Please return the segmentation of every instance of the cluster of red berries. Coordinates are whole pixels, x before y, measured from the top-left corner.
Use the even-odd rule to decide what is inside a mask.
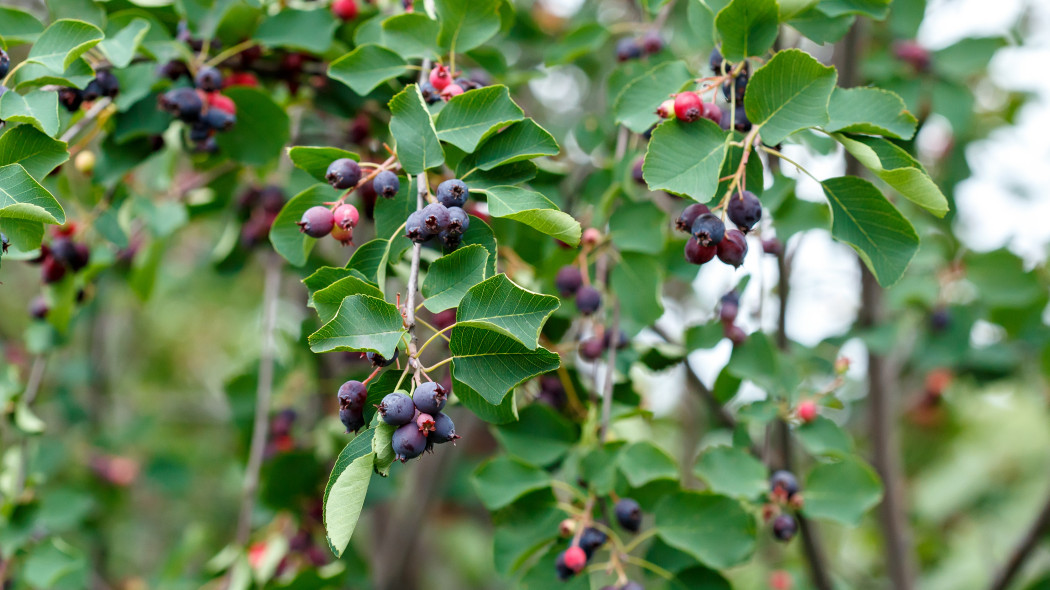
[[[180,87],[168,91],[159,98],[159,107],[190,126],[189,140],[195,144],[197,150],[214,154],[218,149],[215,137],[215,133],[229,131],[236,124],[236,105],[230,98],[220,93],[224,80],[222,73],[216,67],[204,66],[198,70],[194,80],[196,88]]]
[[[763,517],[766,522],[772,521],[772,531],[774,538],[782,542],[790,541],[798,531],[798,521],[787,509],[796,510],[801,509],[803,502],[797,478],[791,472],[784,470],[778,470],[773,473],[770,479],[770,485],[769,502],[763,508]]]
[[[555,566],[557,577],[561,580],[567,580],[581,572],[592,558],[597,550],[604,546],[608,540],[608,535],[599,528],[588,526],[581,531],[577,531],[579,524],[575,519],[567,519],[560,524],[561,535],[572,537],[569,547],[556,556]],[[615,516],[620,527],[629,533],[634,534],[640,531],[643,515],[639,503],[631,498],[622,498],[617,501],[614,510]],[[636,582],[630,581],[619,587],[622,590],[643,590],[642,586]]]

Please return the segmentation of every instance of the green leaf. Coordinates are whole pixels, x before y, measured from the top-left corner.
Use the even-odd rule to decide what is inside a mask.
[[[396,306],[382,299],[366,295],[354,295],[344,298],[334,318],[310,336],[308,340],[312,351],[318,353],[334,351],[375,352],[386,358],[392,358],[404,331],[403,320]]]
[[[541,347],[531,350],[504,334],[489,329],[456,324],[451,333],[449,346],[453,357],[453,369],[455,378],[473,389],[491,405],[500,405],[511,388],[532,377],[555,370],[561,365],[559,356]]]
[[[136,18],[115,33],[110,31],[104,40],[100,42],[99,47],[115,68],[121,69],[127,67],[131,62],[151,27],[151,23],[144,18]]]
[[[27,60],[41,65],[49,69],[59,72],[64,71],[72,65],[74,61],[102,40],[104,36],[102,31],[98,27],[82,21],[66,19],[61,19],[53,22],[37,39],[29,53]]]
[[[587,22],[571,31],[555,43],[548,44],[544,54],[544,65],[549,66],[567,64],[587,55],[594,53],[601,49],[609,38],[609,31],[603,26],[594,22]]]
[[[633,488],[640,488],[653,481],[660,480],[679,480],[680,474],[676,461],[665,451],[648,442],[636,442],[622,449],[617,460],[619,470]]]
[[[461,405],[474,413],[477,418],[492,424],[506,424],[518,420],[518,412],[515,395],[505,395],[498,405],[492,403],[472,388],[458,380],[453,366],[452,375],[454,392]]]
[[[19,68],[15,75],[14,89],[21,90],[25,88],[45,86],[50,84],[76,87],[81,89],[95,77],[95,72],[84,59],[76,59],[68,69],[57,71],[37,63],[28,63],[24,66]]]
[[[721,51],[726,60],[736,62],[748,57],[763,55],[772,48],[778,32],[779,12],[776,0],[733,0],[717,13],[715,21],[716,28],[722,40]]]
[[[0,215],[0,231],[8,237],[13,251],[28,253],[39,248],[42,242],[45,227],[42,222],[19,219],[6,218]]]
[[[375,455],[374,466],[375,472],[384,477],[388,476],[390,467],[395,460],[396,454],[392,447],[392,437],[393,433],[398,427],[379,421],[374,430],[374,435],[372,438],[372,449]],[[402,390],[403,393],[408,393]]]
[[[510,99],[508,87],[500,85],[495,85],[469,91],[452,98],[436,117],[435,126],[440,139],[457,147],[467,153],[472,153],[481,142],[506,125],[522,120],[524,114],[521,108]]]
[[[893,92],[876,88],[855,88],[849,89],[835,88],[829,104],[830,121],[823,127],[828,132],[860,133],[884,136],[901,139],[910,139],[915,133],[917,120],[907,109],[903,99]]]
[[[778,0],[779,16],[780,20],[785,21],[798,14],[814,7],[820,0]]]
[[[663,313],[663,306],[661,302],[661,287],[663,283],[663,258],[659,257],[625,251],[617,264],[613,265],[610,275],[610,283],[612,291],[617,294],[621,302],[622,326],[629,333],[633,333],[653,324]]]
[[[270,240],[275,250],[291,264],[296,267],[305,265],[309,254],[317,240],[302,233],[297,225],[306,210],[332,200],[332,192],[330,186],[318,184],[310,187],[292,198],[284,206],[274,221],[269,234]],[[364,247],[362,245],[351,259],[351,264]],[[365,276],[370,277],[374,276],[359,268]]]
[[[46,135],[33,126],[22,125],[9,130],[0,137],[0,166],[4,166],[17,163],[22,165],[31,176],[41,181],[58,166],[67,160],[69,155],[65,144]],[[5,96],[14,93],[9,91]]]
[[[578,429],[572,422],[545,404],[536,403],[521,409],[518,421],[493,429],[494,434],[507,453],[529,464],[544,468],[559,460],[566,455],[578,439]]]
[[[57,92],[43,91],[33,91],[23,96],[13,91],[7,91],[0,98],[0,120],[6,121],[10,123],[26,123],[35,127],[44,133],[53,137],[58,133],[60,125]]]
[[[493,230],[486,222],[475,216],[470,215],[470,225],[467,231],[463,234],[461,248],[473,244],[482,245],[489,253],[487,276],[494,276],[497,271],[497,260],[498,256],[496,239]]]
[[[705,565],[720,569],[734,566],[747,560],[755,549],[756,526],[753,518],[736,500],[716,494],[687,491],[682,491],[667,497],[656,506],[655,521],[658,534],[667,544],[692,556]]]
[[[720,171],[727,148],[727,134],[716,124],[705,119],[691,123],[685,123],[675,120],[663,123],[654,130],[649,142],[643,166],[643,177],[652,191],[663,190],[690,197],[704,204],[715,196]]]
[[[19,163],[0,166],[0,217],[55,224],[63,224],[66,218],[63,209],[56,199],[34,179]]]
[[[665,240],[664,229],[667,225],[667,214],[649,201],[638,203],[626,203],[616,208],[609,220],[609,237],[619,252],[638,252],[654,255],[659,255],[663,252]]]
[[[878,280],[881,285],[886,286],[893,284],[900,278],[918,249],[919,239],[912,225],[885,197],[876,187],[866,180],[854,177],[839,177],[826,180],[822,183],[832,211],[832,234],[834,238],[852,246]]]
[[[852,27],[856,19],[855,15],[846,14],[834,17],[829,16],[815,7],[798,14],[788,23],[809,39],[819,44],[838,42],[847,34]]]
[[[899,192],[900,194],[938,217],[942,217],[947,213],[949,206],[946,198],[919,162],[904,150],[891,142],[881,138],[862,136],[846,136],[839,133],[832,136],[841,143],[847,151],[878,177]]]
[[[818,6],[824,13],[830,16],[838,16],[848,14],[856,14],[868,16],[876,20],[883,20],[888,14],[890,5],[893,0],[821,0]]]
[[[312,53],[323,53],[332,43],[334,33],[339,24],[329,9],[297,10],[285,8],[261,23],[254,35],[256,41],[267,47],[281,47],[306,51]]]
[[[818,464],[808,475],[802,489],[805,500],[804,511],[807,516],[835,521],[848,526],[857,526],[865,513],[880,502],[882,495],[882,485],[876,472],[868,465],[856,457],[848,457],[836,462]]]
[[[470,288],[485,280],[489,257],[489,253],[483,246],[475,244],[461,248],[435,261],[430,266],[421,288],[421,292],[425,298],[424,305],[429,311],[436,313],[451,308],[457,307]]]
[[[471,475],[471,481],[480,500],[488,510],[493,511],[506,507],[527,493],[550,487],[550,477],[545,471],[509,457],[500,456],[484,463]]]
[[[329,77],[347,85],[359,95],[364,96],[386,81],[402,75],[408,71],[407,62],[398,53],[375,44],[364,44],[331,63],[328,70]]]
[[[327,323],[335,317],[343,300],[347,297],[353,295],[366,295],[377,298],[382,299],[383,294],[377,287],[356,276],[351,275],[338,280],[330,285],[315,292],[312,297],[313,304],[322,322]]]
[[[796,433],[799,439],[808,452],[814,455],[844,455],[853,451],[853,444],[851,438],[834,421],[819,415],[816,420],[803,424],[796,429]]]
[[[406,172],[414,175],[444,163],[444,154],[434,125],[418,87],[414,83],[392,98],[389,104],[391,113],[390,132],[396,142],[396,150],[400,163]]]
[[[358,521],[372,475],[375,454],[371,449],[371,432],[366,430],[347,445],[340,454],[332,471],[324,496],[324,524],[329,545],[335,556],[340,557],[348,544]]]
[[[834,68],[825,66],[804,51],[792,49],[779,52],[762,67],[756,70],[749,83],[745,100],[747,118],[755,125],[760,125],[763,142],[772,145],[780,143],[788,136],[802,129],[825,125],[829,122],[828,105],[836,83],[837,75]]]
[[[506,275],[501,273],[481,282],[470,288],[460,302],[457,311],[457,323],[461,326],[473,326],[486,329],[494,329],[515,339],[531,350],[538,348],[538,337],[546,320],[560,305],[559,299],[554,296],[532,292],[522,288],[511,281]]]
[[[377,284],[378,268],[385,258],[388,246],[388,240],[380,238],[372,240],[358,247],[353,254],[347,264],[346,268],[356,270],[374,284]],[[271,237],[273,233],[271,230]]]
[[[500,11],[503,0],[435,0],[435,6],[440,24],[438,42],[442,49],[463,53],[484,43],[498,32],[501,24]]]
[[[342,149],[331,147],[296,146],[288,149],[288,155],[294,165],[308,173],[320,182],[327,182],[325,177],[329,166],[335,159],[348,158],[356,161],[360,160],[358,154]]]
[[[440,53],[437,41],[440,26],[437,22],[431,19],[424,14],[414,13],[406,13],[392,16],[382,21],[383,46],[397,50],[399,55],[407,59],[428,57],[437,58]]]
[[[230,131],[217,134],[216,139],[222,151],[232,159],[243,164],[253,166],[265,166],[280,157],[285,145],[290,141],[290,122],[285,110],[275,103],[269,92],[245,86],[237,86],[226,89],[223,94],[233,100],[236,106],[236,123]]]
[[[704,480],[712,491],[729,496],[750,499],[756,499],[767,490],[767,470],[764,464],[745,450],[734,447],[716,446],[708,449],[699,457],[695,467],[695,472],[698,477]]]
[[[494,186],[474,191],[484,193],[487,197],[489,214],[493,217],[513,219],[573,246],[578,245],[582,232],[581,226],[574,218],[558,209],[556,205],[540,193],[514,186]]]
[[[581,478],[585,480],[590,488],[597,494],[605,495],[612,491],[616,482],[618,461],[619,455],[625,445],[621,441],[607,444],[599,448],[593,448],[580,460],[579,469]]]
[[[29,13],[12,7],[0,6],[0,38],[10,46],[18,44],[33,42],[44,29],[43,24]]]
[[[487,171],[503,165],[530,159],[546,155],[550,156],[559,154],[559,147],[553,136],[529,117],[512,125],[486,140],[476,151],[476,168]]]
[[[613,109],[617,121],[636,133],[643,133],[661,120],[656,113],[656,108],[672,94],[676,93],[693,80],[693,76],[684,62],[680,61],[664,62],[646,71],[643,75],[633,80],[625,86],[616,99]]]

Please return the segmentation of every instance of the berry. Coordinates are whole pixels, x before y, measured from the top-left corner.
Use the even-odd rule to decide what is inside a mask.
[[[724,224],[719,217],[711,213],[704,213],[696,218],[691,228],[691,232],[693,235],[702,246],[709,246],[716,245],[721,242],[725,235],[725,228]]]
[[[448,67],[441,65],[436,65],[431,71],[429,75],[429,81],[433,88],[440,93],[442,91],[452,83],[452,77]]]
[[[582,341],[579,346],[579,352],[581,357],[589,361],[596,361],[601,355],[606,347],[602,338],[592,337]]]
[[[701,215],[706,213],[710,213],[710,210],[705,204],[695,203],[686,207],[676,221],[675,226],[678,231],[691,233],[692,227],[697,218]]]
[[[745,133],[751,130],[752,125],[748,119],[743,105],[738,105],[735,110],[735,130]],[[721,120],[719,123],[724,130],[730,129],[730,116],[733,111],[730,109],[723,111]]]
[[[599,308],[601,304],[602,298],[601,293],[592,286],[586,285],[577,290],[576,303],[578,310],[585,315],[590,315],[596,312]]]
[[[120,88],[120,83],[116,76],[109,70],[99,70],[96,74],[95,80],[99,86],[99,95],[111,98],[115,98],[119,92]]]
[[[236,105],[233,100],[223,94],[215,93],[210,93],[207,98],[207,101],[211,109],[216,109],[223,111],[232,115],[236,115]]]
[[[413,418],[415,410],[411,397],[402,392],[394,392],[385,396],[378,407],[378,411],[382,419],[388,424],[396,426],[408,424]]]
[[[697,120],[701,117],[703,107],[701,99],[695,92],[687,91],[679,93],[675,98],[674,107],[675,116],[680,120],[687,122],[693,122]]]
[[[584,230],[581,237],[581,244],[587,247],[594,247],[601,243],[603,237],[600,230],[592,227]]]
[[[618,349],[626,348],[631,343],[627,335],[623,330],[619,330],[614,343],[614,338],[612,335],[611,331],[606,331],[603,337],[603,343],[606,348],[611,348],[614,346]]]
[[[685,247],[685,259],[692,264],[701,265],[713,259],[717,252],[717,246],[703,246],[695,239],[689,239]]]
[[[448,207],[449,221],[447,232],[450,234],[455,234],[460,235],[466,232],[469,227],[469,216],[461,207]]]
[[[743,231],[749,231],[760,221],[762,214],[762,205],[758,198],[751,192],[746,190],[735,194],[731,197],[727,206],[727,215],[729,219]]]
[[[0,233],[0,253],[7,253],[10,245],[10,241],[5,234]]]
[[[674,99],[669,99],[662,102],[657,109],[656,114],[663,119],[668,119],[676,116],[674,109],[675,103]]]
[[[907,40],[905,41],[900,41],[894,44],[893,51],[896,58],[910,65],[916,70],[920,72],[924,72],[928,70],[931,64],[931,57],[929,51],[915,41]]]
[[[69,87],[65,87],[58,90],[58,98],[60,103],[70,112],[76,112],[80,107],[83,101],[83,93],[80,89]]]
[[[565,560],[565,551],[559,553],[556,559],[555,564],[556,572],[558,579],[563,581],[573,577],[576,573],[573,569],[569,568]]]
[[[789,541],[796,535],[798,528],[798,524],[794,517],[788,514],[780,514],[773,522],[773,533],[776,539],[783,542]]]
[[[355,380],[351,380],[342,384],[338,390],[337,395],[341,409],[347,408],[359,411],[364,408],[367,398],[367,388],[362,382]]]
[[[50,308],[46,300],[43,296],[36,296],[31,302],[29,308],[29,312],[32,317],[38,319],[45,319],[49,312]]]
[[[414,421],[417,427],[422,434],[429,437],[429,434],[435,430],[435,420],[431,414],[419,412],[416,416]]]
[[[723,335],[732,342],[734,346],[742,344],[747,340],[747,333],[742,330],[739,326],[723,324]]]
[[[385,198],[390,199],[397,195],[400,189],[400,182],[398,177],[394,172],[387,170],[383,170],[376,175],[373,180],[373,188],[377,194]]]
[[[334,220],[337,227],[347,230],[355,228],[359,220],[359,214],[357,208],[351,204],[345,203],[336,207],[333,213]]]
[[[583,549],[586,554],[589,560],[595,551],[602,547],[607,542],[608,537],[605,533],[598,529],[593,527],[588,527],[583,531],[579,540],[579,546]]]
[[[0,78],[6,77],[7,74],[10,68],[10,59],[8,54],[2,49],[0,49]]]
[[[360,409],[346,408],[341,408],[339,413],[340,420],[346,429],[346,433],[356,432],[365,426],[365,422],[363,413]]]
[[[406,231],[405,236],[412,241],[416,243],[424,243],[433,237],[434,233],[427,228],[424,221],[423,210],[417,210],[410,214],[406,223]]]
[[[182,76],[190,74],[187,64],[180,60],[171,60],[157,67],[156,73],[158,77],[164,77],[176,82]]]
[[[644,590],[644,586],[639,583],[635,581],[629,581],[621,587],[620,590]]]
[[[325,177],[328,183],[334,188],[342,190],[352,188],[357,185],[361,178],[361,170],[359,164],[354,160],[347,158],[341,158],[332,162],[327,169]]]
[[[762,241],[763,252],[767,254],[778,255],[783,252],[783,244],[777,238],[770,238]]]
[[[66,275],[66,266],[61,263],[58,259],[49,256],[44,259],[41,269],[42,281],[47,284],[59,282]]]
[[[793,580],[790,573],[784,570],[776,570],[771,572],[769,578],[769,584],[770,590],[791,590],[793,586]]]
[[[722,110],[716,103],[703,103],[701,117],[710,120],[716,124],[720,123],[722,116]]]
[[[816,402],[812,400],[806,400],[799,402],[796,411],[797,415],[802,422],[807,423],[814,421],[818,415],[818,406]]]
[[[399,351],[395,348],[394,355],[389,359],[387,359],[381,355],[375,352],[367,352],[366,355],[367,360],[375,367],[385,367],[390,365],[397,361]]]
[[[224,88],[239,86],[258,87],[259,83],[257,77],[253,74],[249,72],[232,72],[224,81]]]
[[[437,188],[436,197],[441,204],[447,207],[463,207],[467,200],[469,195],[469,189],[463,182],[457,179],[449,179],[439,184]]]
[[[722,262],[737,268],[742,264],[747,253],[748,247],[746,239],[744,235],[740,230],[733,229],[726,232],[723,240],[717,244],[717,255]]]
[[[743,72],[731,81],[727,81],[723,84],[722,89],[723,95],[727,101],[733,101],[732,96],[735,90],[735,101],[737,105],[742,104],[749,79],[749,77]]]
[[[447,101],[456,96],[463,94],[464,90],[463,87],[458,84],[450,84],[444,88],[441,92],[441,98]]]
[[[97,79],[92,79],[85,87],[83,90],[83,101],[92,102],[98,99],[102,94],[103,89]]]
[[[654,31],[650,31],[642,38],[641,43],[643,50],[648,54],[654,54],[660,52],[664,46],[664,41],[658,32]]]
[[[160,97],[159,102],[161,109],[170,113],[181,120],[188,122],[193,122],[198,120],[203,106],[203,101],[196,91],[191,88],[186,87],[173,89]]]
[[[621,62],[639,58],[642,56],[643,48],[634,38],[624,38],[617,42],[616,47],[616,52],[617,60]]]
[[[395,458],[403,463],[422,454],[427,445],[427,436],[421,432],[415,423],[406,423],[395,430],[391,439],[391,444],[392,448],[395,453]]]
[[[638,532],[641,526],[642,512],[639,504],[635,500],[628,498],[622,498],[615,504],[615,513],[617,520],[622,528],[632,533]]]
[[[356,0],[334,0],[331,6],[331,10],[334,15],[341,20],[346,21],[354,20],[358,13],[358,8]]]
[[[450,220],[448,209],[442,203],[431,203],[422,209],[422,216],[425,227],[433,234],[439,233],[443,231],[448,227]]]
[[[329,234],[332,230],[335,224],[335,219],[331,210],[323,206],[314,206],[305,211],[301,219],[297,224],[300,228],[300,231],[313,238],[320,238]]]
[[[441,100],[440,91],[437,90],[430,81],[425,81],[420,87],[421,94],[427,104],[433,104]]]
[[[724,58],[717,47],[712,50],[712,51],[709,57],[709,64],[713,72],[717,75],[721,74],[724,61]],[[732,69],[727,65],[726,70]]]
[[[427,382],[416,388],[412,398],[416,408],[421,412],[433,415],[439,413],[444,407],[446,403],[448,392],[439,383],[433,382]]]
[[[209,138],[210,138],[214,130],[212,128],[204,119],[192,125],[189,135],[190,140],[196,143],[200,143],[204,142]]]
[[[450,229],[446,229],[438,234],[438,238],[446,252],[450,252],[458,249],[462,242],[462,233],[451,231]]]
[[[576,265],[569,265],[561,267],[556,275],[555,282],[556,287],[559,293],[562,297],[568,297],[576,294],[583,284],[583,278],[581,270]]]
[[[773,473],[770,478],[770,488],[772,493],[789,498],[799,492],[800,488],[796,477],[790,472],[786,470],[778,470]]]
[[[946,330],[949,326],[951,322],[951,317],[950,313],[947,309],[941,308],[932,313],[930,319],[930,326],[933,331],[940,332]]]
[[[84,150],[77,154],[74,160],[74,166],[76,170],[85,175],[89,175],[93,172],[96,162],[96,157],[93,151],[89,150]]]
[[[220,90],[223,86],[223,77],[219,70],[210,66],[205,66],[198,70],[195,80],[195,84],[197,88],[206,92],[212,92]]]
[[[233,114],[217,108],[209,108],[201,118],[201,122],[209,128],[219,131],[227,131],[231,129],[236,122],[236,118]]]
[[[262,188],[258,194],[258,202],[264,212],[275,214],[279,213],[284,206],[285,198],[283,191],[278,187],[273,185],[269,185]]]
[[[639,157],[635,162],[632,168],[632,179],[637,183],[644,186],[646,185],[643,174],[644,157]]]
[[[739,304],[739,296],[733,291],[727,293],[721,298],[720,319],[722,322],[732,324],[735,320],[738,314]]]
[[[579,573],[586,566],[587,558],[585,551],[578,546],[570,546],[564,553],[564,562],[567,567],[575,573]]]
[[[577,522],[571,518],[566,518],[559,523],[559,534],[563,537],[568,537],[572,536],[575,532],[577,526]]]
[[[433,415],[434,424],[433,429],[428,436],[428,442],[432,444],[442,444],[454,441],[460,437],[455,433],[455,427],[453,421],[447,414],[442,413],[438,413]]]

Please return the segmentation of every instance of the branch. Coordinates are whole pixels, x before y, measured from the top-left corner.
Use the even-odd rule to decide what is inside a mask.
[[[607,355],[607,367],[605,379],[603,383],[601,418],[599,433],[599,443],[604,444],[606,440],[611,416],[611,404],[613,385],[615,378],[615,373],[620,324],[620,306],[617,300],[613,307],[613,321],[611,325],[611,335],[605,334],[609,343]]]
[[[93,121],[105,108],[109,106],[112,101],[110,97],[103,97],[95,102],[89,110],[84,115],[84,116],[73,125],[60,137],[60,141],[67,143],[71,140],[88,124]]]
[[[990,585],[988,590],[1006,590],[1020,571],[1025,561],[1029,558],[1041,539],[1050,528],[1050,497],[1049,495],[1036,519],[1018,543],[1001,569],[997,572]]]

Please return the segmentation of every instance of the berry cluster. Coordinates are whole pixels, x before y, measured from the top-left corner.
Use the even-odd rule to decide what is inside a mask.
[[[453,97],[461,94],[466,91],[484,87],[490,83],[487,74],[483,72],[472,72],[471,77],[464,77],[461,72],[457,77],[447,66],[439,64],[432,69],[427,80],[420,87],[423,97],[428,104],[433,104],[441,100],[448,101]]]
[[[116,76],[108,69],[98,69],[95,78],[88,83],[83,90],[73,87],[63,87],[58,90],[59,101],[70,113],[79,110],[84,102],[93,102],[102,97],[115,98],[120,92],[120,83]]]
[[[644,56],[659,53],[664,47],[664,42],[659,33],[655,31],[651,31],[640,38],[624,38],[617,42],[616,47],[616,55],[618,61],[623,62],[635,59],[639,59]]]
[[[596,551],[605,545],[609,538],[607,534],[600,529],[592,526],[585,526],[582,531],[577,531],[579,524],[575,519],[567,519],[561,523],[560,529],[563,536],[573,536],[569,547],[558,555],[555,562],[556,574],[560,580],[566,580],[580,573],[591,559]],[[630,498],[620,498],[614,508],[615,517],[621,528],[631,534],[639,533],[642,522],[642,511],[638,502]],[[620,590],[642,590],[642,585],[629,581],[620,586]]]
[[[39,256],[29,262],[41,265],[41,279],[44,284],[51,284],[59,282],[70,272],[75,274],[87,267],[90,260],[90,249],[85,243],[73,241],[72,237],[76,230],[75,223],[71,223],[56,228],[54,237],[50,244],[42,244]],[[30,315],[37,319],[44,319],[50,311],[50,306],[42,295],[34,298],[31,302],[29,308]],[[0,238],[3,243],[3,251],[7,251],[8,243],[5,235]],[[79,291],[78,299],[83,297],[83,291]]]
[[[332,187],[345,192],[340,199],[325,206],[315,206],[306,210],[297,224],[302,232],[311,237],[319,239],[329,234],[343,245],[352,245],[353,231],[359,221],[360,216],[357,207],[344,201],[354,189],[368,185],[375,193],[387,198],[393,198],[400,189],[400,180],[394,172],[381,168],[373,175],[362,179],[361,164],[349,158],[341,158],[333,161],[327,168],[325,178]]]
[[[562,297],[574,297],[579,311],[586,316],[592,315],[600,308],[602,300],[601,292],[590,284],[582,270],[578,266],[568,265],[559,269],[555,279],[556,287]]]
[[[676,220],[675,227],[680,231],[690,233],[692,237],[685,246],[685,259],[694,264],[702,265],[717,256],[721,261],[734,267],[739,267],[743,262],[748,250],[745,232],[750,231],[761,217],[761,204],[756,196],[749,191],[742,191],[731,196],[726,207],[726,212],[729,218],[739,229],[727,229],[722,219],[713,213],[706,205],[697,203],[688,206]]]
[[[436,193],[436,202],[432,202],[422,209],[412,212],[407,219],[405,227],[405,237],[416,243],[425,243],[436,236],[447,250],[455,250],[461,243],[462,237],[469,227],[469,217],[463,208],[469,196],[469,190],[466,184],[457,179],[448,179],[438,185]]]
[[[441,411],[445,406],[450,392],[441,384],[434,382],[427,382],[417,386],[411,396],[401,391],[396,391],[385,396],[377,408],[384,423],[397,427],[392,434],[391,444],[396,460],[403,462],[421,455],[424,451],[431,450],[435,444],[441,444],[454,441],[460,437],[456,435],[454,423],[449,416]]]
[[[215,139],[215,133],[231,130],[236,121],[236,106],[232,100],[219,92],[223,86],[223,77],[219,70],[210,66],[204,66],[199,69],[194,79],[195,88],[181,87],[170,90],[159,98],[159,107],[190,126],[189,137],[199,151],[214,153],[219,149]]]
[[[798,523],[795,517],[784,509],[799,510],[803,503],[798,480],[791,472],[784,470],[778,470],[773,473],[770,479],[770,491],[769,496],[770,502],[763,507],[763,517],[768,522],[772,519],[772,533],[778,541],[786,542],[791,540],[798,531]]]
[[[710,57],[710,66],[714,75],[701,81],[712,82],[697,91],[684,91],[661,103],[657,110],[659,116],[666,119],[674,117],[683,122],[692,122],[705,118],[719,125],[725,130],[732,128],[743,133],[749,132],[753,126],[747,118],[743,102],[749,78],[749,64],[745,61],[738,67],[725,61],[716,47]],[[710,102],[703,102],[702,95],[717,88],[720,83],[728,108],[724,110],[715,102],[716,96],[712,93]]]

